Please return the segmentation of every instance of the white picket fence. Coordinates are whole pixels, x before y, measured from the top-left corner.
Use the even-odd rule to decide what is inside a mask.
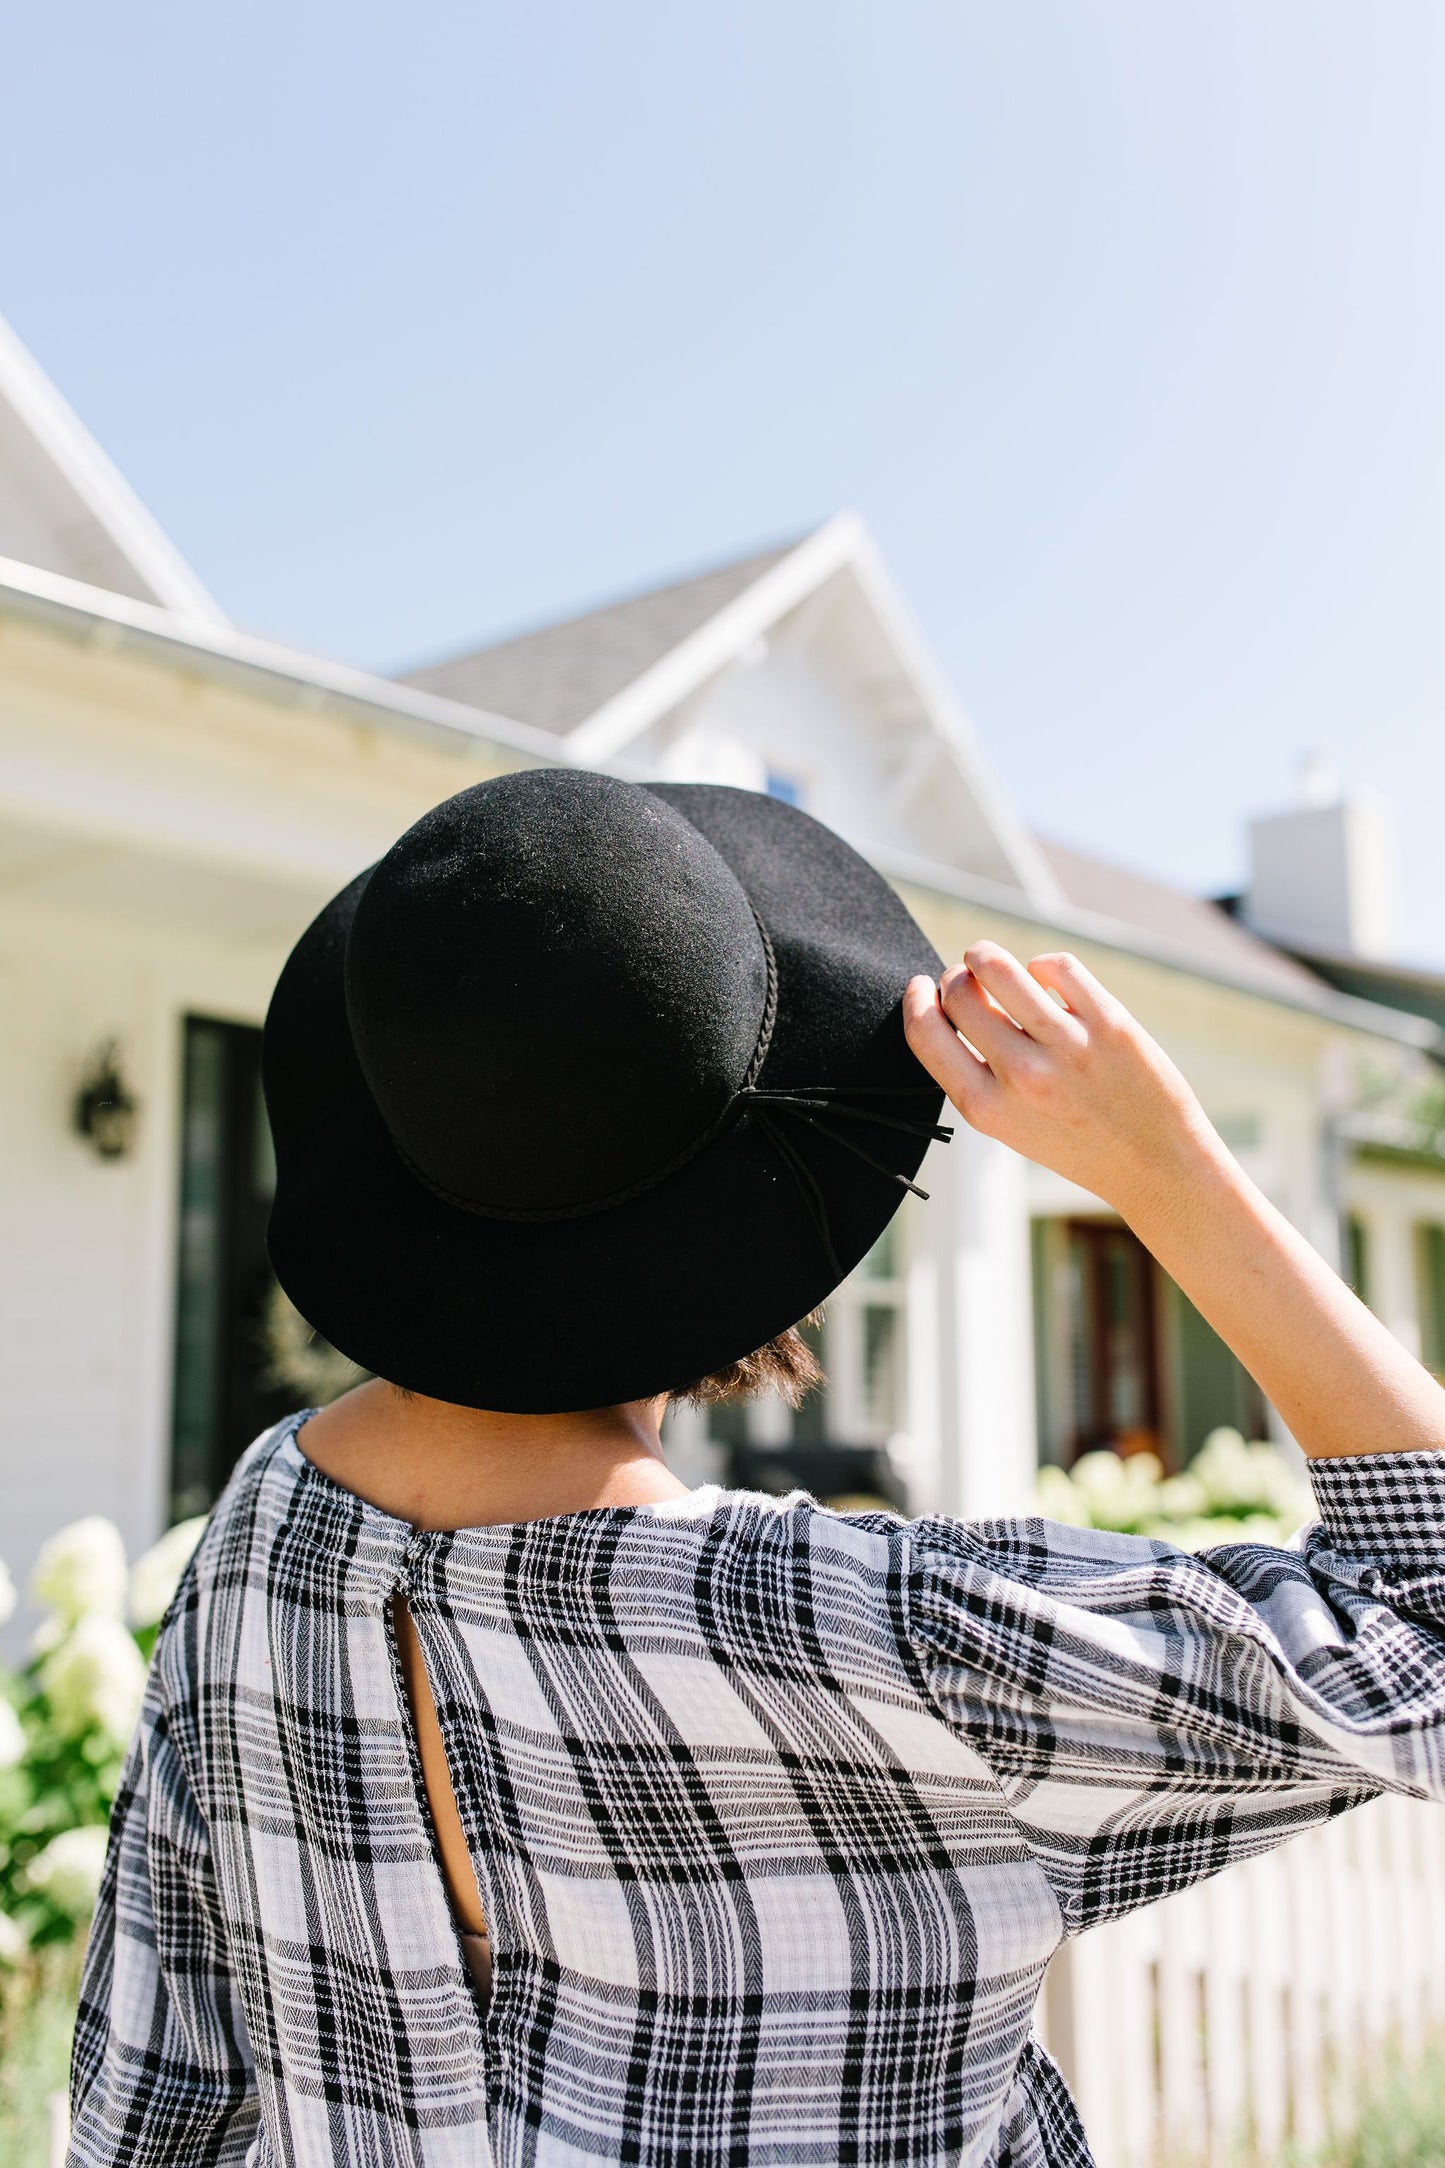
[[[1067,2075],[1101,2168],[1232,2168],[1243,2159],[1272,2165],[1291,2143],[1306,2151],[1348,2124],[1362,2087],[1393,2052],[1409,2058],[1445,2025],[1445,1810],[1390,1797],[1373,1802],[1314,1833],[1067,1945],[1050,1966],[1040,2013],[1039,2032]]]

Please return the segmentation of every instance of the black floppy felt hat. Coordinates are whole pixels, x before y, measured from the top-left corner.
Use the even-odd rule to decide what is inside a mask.
[[[435,807],[324,908],[287,960],[265,1022],[264,1080],[278,1167],[268,1246],[281,1285],[314,1328],[365,1368],[434,1398],[512,1412],[554,1412],[622,1402],[677,1388],[749,1353],[816,1306],[871,1247],[892,1216],[936,1129],[943,1098],[906,1046],[899,999],[911,974],[938,971],[939,959],[894,892],[849,845],[800,810],[753,792],[709,785],[636,785],[585,772],[538,769],[489,780]]]

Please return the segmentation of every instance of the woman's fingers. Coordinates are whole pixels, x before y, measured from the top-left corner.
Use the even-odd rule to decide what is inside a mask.
[[[1087,1026],[1111,1021],[1118,1007],[1113,998],[1076,957],[1066,952],[1042,954],[1031,960],[1027,969],[1032,978],[1064,1002],[1069,1013]]]
[[[965,955],[965,965],[998,1006],[1026,1035],[1044,1045],[1075,1036],[1075,1028],[1066,1013],[1044,988],[1049,980],[1039,978],[1032,965],[1027,970],[1005,947],[990,941],[981,941],[970,946]],[[1054,959],[1072,963],[1073,959]]]
[[[1071,955],[1038,956],[1027,968],[991,941],[970,947],[967,963],[945,973],[938,989],[927,978],[913,981],[906,996],[907,1035],[915,1053],[973,1127],[1111,1202],[1141,1193],[1160,1164],[1177,1161],[1181,1145],[1207,1135],[1208,1123],[1184,1080],[1118,1001]]]
[[[980,1127],[999,1088],[986,1061],[962,1040],[940,1004],[939,989],[931,979],[921,975],[910,982],[902,1000],[906,1035],[913,1053],[966,1119]]]
[[[945,1016],[996,1072],[1006,1067],[1012,1056],[1028,1046],[1027,1036],[991,997],[983,983],[966,963],[949,968],[940,982],[939,997]]]
[[[911,1049],[971,1124],[1035,1156],[1039,1125],[1055,1125],[1078,1098],[1082,1080],[1098,1049],[1116,1037],[1108,1028],[1123,1016],[1117,1003],[1074,957],[1064,953],[1039,956],[1026,967],[997,943],[984,940],[969,947],[965,962],[945,971],[938,986],[921,976],[910,983],[904,1002],[905,1024]]]

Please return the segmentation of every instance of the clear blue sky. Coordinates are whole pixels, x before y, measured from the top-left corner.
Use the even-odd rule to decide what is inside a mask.
[[[1445,960],[1445,7],[1428,0],[621,0],[203,5],[57,0],[10,15],[0,96],[0,305],[237,620],[315,649],[387,669],[769,542],[850,504],[866,514],[1013,798],[1042,830],[1201,888],[1236,878],[1243,815],[1293,800],[1300,754],[1315,747],[1397,803],[1408,872],[1405,950]]]

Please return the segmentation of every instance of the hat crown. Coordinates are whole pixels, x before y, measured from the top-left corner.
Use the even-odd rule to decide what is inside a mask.
[[[596,774],[549,770],[503,776],[461,793],[422,817],[371,872],[346,941],[345,994],[351,1037],[371,1095],[401,1152],[426,1182],[460,1203],[518,1216],[581,1212],[655,1177],[724,1116],[756,1053],[768,994],[768,963],[762,935],[745,891],[722,857],[683,815],[647,790]]]

